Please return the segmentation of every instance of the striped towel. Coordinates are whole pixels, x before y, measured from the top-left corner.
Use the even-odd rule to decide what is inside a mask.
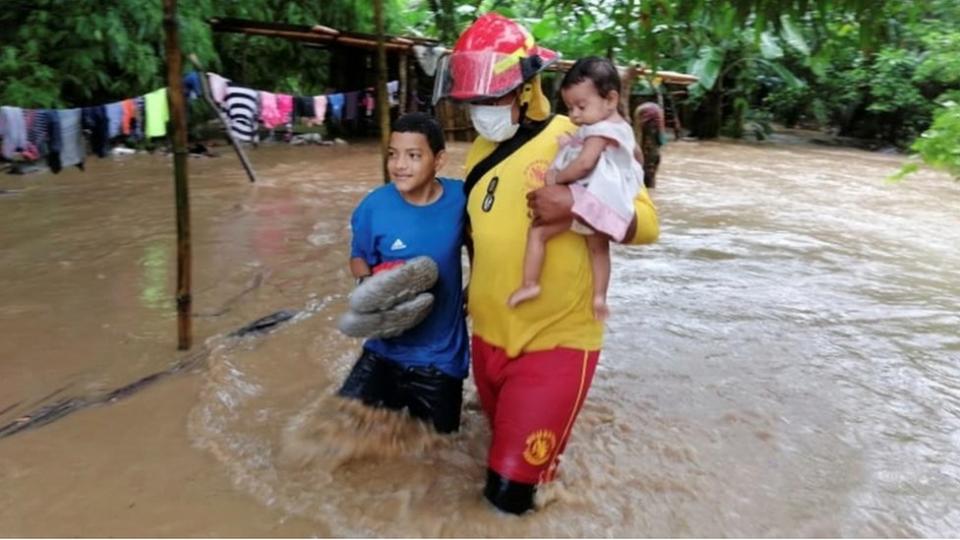
[[[32,120],[30,123],[28,131],[28,141],[37,148],[41,155],[45,155],[48,144],[49,136],[49,118],[46,111],[42,110],[33,111]]]
[[[258,92],[252,89],[235,86],[228,86],[225,102],[230,124],[229,129],[235,139],[240,142],[258,142],[258,137],[257,113],[258,109]]]

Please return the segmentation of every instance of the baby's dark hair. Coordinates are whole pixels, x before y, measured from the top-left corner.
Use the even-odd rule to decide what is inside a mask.
[[[619,74],[613,63],[608,59],[600,57],[593,56],[582,58],[577,60],[565,75],[561,83],[561,89],[566,89],[589,79],[594,85],[600,96],[604,98],[608,97],[611,91],[621,91],[621,82]]]
[[[439,123],[433,116],[419,112],[412,112],[404,115],[395,120],[392,127],[392,132],[399,133],[419,133],[425,136],[432,151],[435,155],[445,149],[445,142],[442,128]]]

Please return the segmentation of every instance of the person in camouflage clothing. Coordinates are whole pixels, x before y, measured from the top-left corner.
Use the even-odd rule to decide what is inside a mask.
[[[638,106],[634,111],[633,120],[634,129],[638,145],[641,150],[643,157],[644,183],[647,188],[655,188],[657,171],[660,161],[660,147],[666,142],[664,113],[662,108],[655,102],[647,102]]]

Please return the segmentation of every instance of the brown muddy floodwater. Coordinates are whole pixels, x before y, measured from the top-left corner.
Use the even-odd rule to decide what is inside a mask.
[[[461,434],[441,440],[401,417],[357,411],[330,397],[357,354],[359,342],[340,336],[333,326],[352,284],[346,269],[349,212],[379,180],[376,146],[260,148],[251,155],[262,182],[250,186],[232,154],[190,162],[194,234],[195,357],[175,352],[173,193],[169,158],[145,155],[90,161],[87,170],[0,179],[0,332],[0,427],[72,398],[91,399],[194,357],[198,364],[112,403],[87,407],[46,425],[0,439],[0,535],[681,536],[960,536],[960,184],[928,171],[897,185],[884,182],[903,158],[783,141],[777,144],[670,143],[655,198],[662,216],[661,242],[650,247],[615,249],[612,308],[601,365],[555,484],[542,492],[537,513],[521,518],[495,514],[480,497],[489,432],[469,381]],[[230,331],[279,309],[299,309],[300,315],[265,336],[232,339]],[[466,146],[456,145],[447,175],[458,176]]]

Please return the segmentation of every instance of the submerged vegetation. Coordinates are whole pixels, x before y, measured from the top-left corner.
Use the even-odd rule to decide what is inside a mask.
[[[700,79],[687,96],[688,126],[696,137],[764,136],[770,123],[830,130],[834,133],[915,150],[930,164],[960,176],[960,3],[953,0],[726,0],[538,0],[517,3],[498,0],[384,0],[387,33],[430,36],[449,44],[478,14],[492,9],[522,21],[542,44],[559,50],[568,58],[591,54],[696,74]],[[29,107],[80,106],[139,95],[162,85],[163,42],[160,0],[117,0],[108,11],[92,0],[7,0],[0,14],[0,103]],[[206,21],[215,16],[305,24],[322,24],[346,30],[373,32],[373,4],[357,0],[327,0],[320,2],[237,0],[228,3],[197,0],[179,3],[183,50],[197,54],[206,66],[255,87],[299,93],[322,92],[328,81],[329,53],[282,40],[212,32]]]

